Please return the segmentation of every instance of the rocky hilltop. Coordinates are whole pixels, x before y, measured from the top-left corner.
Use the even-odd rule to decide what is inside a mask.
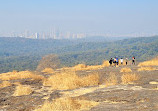
[[[5,111],[45,111],[66,110],[81,111],[79,110],[88,111],[86,110],[95,111],[158,111],[158,58],[152,60],[140,63],[135,65],[129,64],[127,65],[109,66],[108,61],[106,61],[101,65],[89,66],[82,64],[72,67],[66,67],[58,69],[45,68],[45,69],[39,72],[34,71],[14,71],[0,74],[0,110]]]

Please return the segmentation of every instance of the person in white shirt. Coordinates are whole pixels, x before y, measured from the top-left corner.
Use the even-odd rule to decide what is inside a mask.
[[[120,59],[121,65],[123,64],[123,58]]]

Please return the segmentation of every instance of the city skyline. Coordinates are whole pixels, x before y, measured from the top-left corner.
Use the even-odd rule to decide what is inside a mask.
[[[20,37],[24,38],[39,39],[74,39],[78,38],[95,37],[147,37],[154,36],[158,35],[158,34],[154,33],[149,34],[145,33],[141,32],[143,33],[128,33],[123,35],[119,34],[116,34],[112,32],[103,32],[105,33],[92,32],[86,33],[88,32],[81,32],[75,33],[68,31],[64,32],[59,29],[55,28],[51,28],[50,30],[43,32],[32,32],[32,31],[27,29],[23,31],[19,32],[11,31],[13,32],[8,32],[5,34],[1,34],[0,32],[0,37]]]
[[[24,1],[17,0],[11,1],[13,0],[4,0],[6,1],[1,1],[0,6],[0,36],[7,36],[12,34],[10,33],[14,33],[19,36],[27,30],[33,33],[49,33],[52,26],[60,30],[61,33],[83,34],[96,35],[103,35],[112,37],[115,36],[139,36],[158,35],[158,21],[157,23],[158,15],[158,0],[128,0],[130,1],[124,0],[103,0],[105,1],[100,0],[96,1],[97,0],[79,0],[75,1],[71,0],[56,0],[52,1],[48,0],[42,1],[44,0],[22,0]]]

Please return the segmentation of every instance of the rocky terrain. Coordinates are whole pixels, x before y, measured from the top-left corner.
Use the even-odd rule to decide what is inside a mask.
[[[0,111],[32,111],[36,109],[41,108],[45,101],[52,101],[61,98],[65,98],[69,97],[75,100],[81,100],[92,101],[96,104],[89,106],[89,109],[83,108],[73,109],[75,110],[79,110],[102,111],[158,111],[158,66],[150,66],[150,69],[138,71],[141,67],[136,65],[129,65],[127,66],[123,66],[115,67],[113,66],[103,67],[93,70],[75,70],[75,72],[79,77],[83,77],[87,75],[92,75],[97,73],[99,76],[99,80],[98,84],[81,87],[67,89],[63,90],[59,89],[53,89],[49,86],[43,85],[43,79],[38,79],[26,78],[16,79],[4,80],[10,83],[8,86],[3,84],[4,78],[0,77],[1,81],[0,96]],[[15,95],[16,88],[19,84],[25,86],[29,86],[32,91],[28,94],[19,95]],[[50,72],[46,74],[45,72],[34,72],[34,73],[48,79],[51,75],[58,74],[62,69],[53,71],[55,72]],[[133,74],[137,75],[137,79],[124,82],[122,78],[123,74]],[[127,69],[128,67],[132,71],[120,71],[124,68]],[[110,80],[107,79],[110,78],[110,75],[113,75]],[[51,111],[49,108],[47,111]],[[76,106],[77,107],[78,103]]]

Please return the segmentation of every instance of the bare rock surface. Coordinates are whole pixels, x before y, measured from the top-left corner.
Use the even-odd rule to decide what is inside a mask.
[[[42,81],[36,80],[31,80],[27,79],[17,80],[23,85],[29,85],[33,90],[33,91],[30,95],[18,96],[13,96],[14,91],[16,86],[14,85],[3,88],[0,89],[0,110],[9,111],[31,111],[40,106],[44,103],[45,100],[51,101],[51,100],[62,97],[67,96],[80,99],[84,98],[85,99],[91,101],[99,102],[99,105],[98,105],[94,107],[89,111],[158,111],[158,70],[148,71],[142,71],[138,72],[137,69],[140,67],[134,66],[127,66],[133,70],[131,72],[140,75],[140,79],[132,84],[122,84],[120,79],[123,73],[120,72],[121,68],[126,67],[126,66],[122,66],[120,67],[106,67],[102,69],[97,70],[83,71],[79,71],[78,70],[77,75],[82,76],[88,75],[89,74],[98,73],[100,77],[100,82],[99,86],[95,86],[80,88],[72,90],[53,90],[49,87],[44,86],[42,85]],[[108,77],[108,75],[113,73],[117,76],[118,80],[118,84],[113,86],[104,87],[104,79]]]

